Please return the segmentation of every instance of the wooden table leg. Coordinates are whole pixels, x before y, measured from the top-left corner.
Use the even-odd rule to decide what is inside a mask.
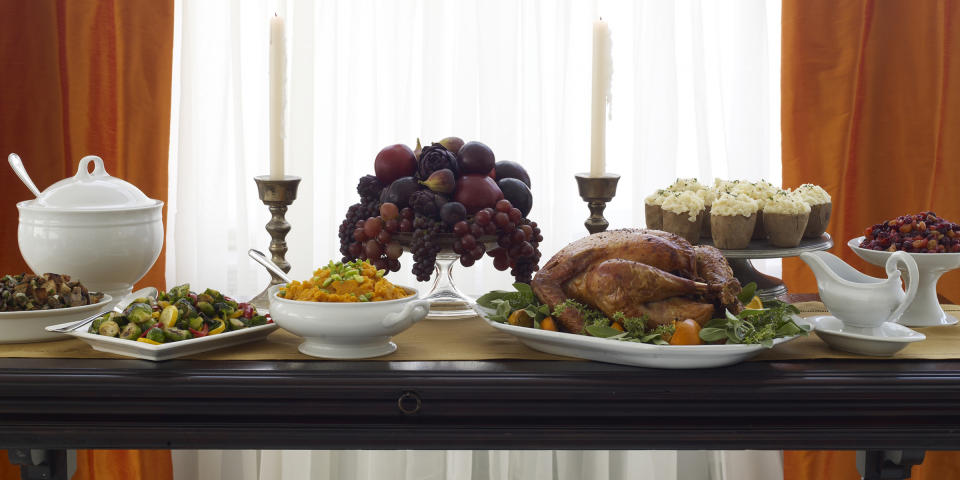
[[[68,480],[67,450],[12,449],[8,449],[9,460],[12,464],[21,466],[21,480]]]
[[[901,480],[910,478],[912,467],[923,462],[925,454],[924,450],[862,450],[857,452],[857,467],[862,476],[863,480]]]

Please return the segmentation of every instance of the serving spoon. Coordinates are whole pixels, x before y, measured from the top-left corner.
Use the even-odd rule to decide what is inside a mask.
[[[58,328],[48,330],[60,333],[65,333],[74,331],[80,328],[98,318],[112,311],[120,313],[136,299],[143,298],[156,299],[158,295],[158,290],[153,287],[147,287],[132,292],[121,299],[112,310],[108,311],[102,311],[83,319]]]
[[[262,265],[270,272],[278,277],[286,283],[291,283],[292,281],[280,267],[279,267],[269,259],[261,252],[255,249],[249,249],[248,252],[249,257]]]
[[[21,180],[28,189],[38,198],[40,197],[41,193],[29,176],[19,156],[15,152],[8,155],[8,161],[14,172]]]

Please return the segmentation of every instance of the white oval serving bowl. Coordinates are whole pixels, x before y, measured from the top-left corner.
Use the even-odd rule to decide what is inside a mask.
[[[430,301],[418,299],[418,290],[408,287],[402,287],[411,295],[402,299],[368,302],[316,302],[289,300],[276,296],[282,285],[271,286],[268,294],[270,315],[280,327],[306,339],[297,349],[304,354],[316,357],[338,359],[354,359],[378,357],[394,352],[397,348],[396,344],[390,341],[391,337],[405,330],[415,323],[426,317],[430,307]]]
[[[56,332],[50,332],[44,329],[49,326],[68,323],[80,320],[107,309],[113,300],[111,296],[106,294],[98,303],[74,307],[44,310],[22,311],[0,312],[0,343],[28,343],[61,340],[70,338]]]
[[[956,324],[958,320],[954,317],[945,313],[939,303],[936,290],[938,280],[945,273],[960,267],[960,253],[917,253],[907,252],[916,262],[918,270],[917,292],[915,298],[911,304],[904,312],[897,323],[911,327],[919,327]],[[867,249],[858,247],[865,237],[861,236],[848,241],[847,245],[860,257],[869,263],[883,267],[893,252]],[[909,283],[914,279],[904,278]]]
[[[133,284],[140,280],[154,264],[163,247],[162,201],[149,199],[133,185],[107,174],[99,157],[89,156],[81,160],[76,175],[51,185],[36,199],[20,202],[17,206],[19,213],[18,242],[22,256],[30,268],[37,274],[49,272],[68,275],[83,282],[90,290],[104,292],[117,300],[132,291]],[[92,163],[93,173],[88,171]]]

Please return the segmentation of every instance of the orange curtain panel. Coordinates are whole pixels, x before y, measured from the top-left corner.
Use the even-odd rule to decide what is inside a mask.
[[[882,271],[861,261],[845,245],[847,240],[861,235],[867,226],[905,214],[929,210],[953,222],[960,221],[960,159],[960,25],[960,1],[864,0],[782,0],[782,129],[783,183],[786,188],[812,182],[821,185],[833,196],[833,213],[829,230],[837,245],[831,251],[867,274],[882,276]],[[852,452],[787,451],[784,458],[784,480],[858,479]],[[922,465],[913,469],[914,480],[960,478],[960,452],[928,452]],[[816,292],[815,278],[801,261],[794,259],[784,262],[784,278],[791,292]],[[956,302],[960,301],[960,272],[947,273],[939,282],[939,293]]]
[[[135,184],[150,197],[166,201],[174,6],[173,0],[36,0],[0,2],[0,117],[0,154],[15,152],[21,156],[36,185],[42,190],[59,179],[75,174],[80,157],[91,153],[102,157],[110,174]],[[170,451],[80,451],[75,480],[134,479],[171,480]],[[5,164],[0,169],[0,274],[28,271],[19,253],[16,235],[18,216],[15,204],[32,196]],[[141,284],[165,286],[163,253]],[[20,478],[3,454],[0,458],[0,480]]]
[[[836,243],[832,252],[866,273],[881,276],[881,270],[862,261],[845,245],[847,240],[862,235],[866,227],[901,215],[929,210],[949,220],[960,223],[960,134],[960,10],[957,1],[784,0],[782,14],[782,129],[783,185],[791,188],[803,183],[818,183],[832,195],[833,210],[829,231]],[[800,260],[784,261],[784,276],[789,289],[795,292],[816,292],[814,276]],[[942,276],[938,292],[960,303],[960,271]]]

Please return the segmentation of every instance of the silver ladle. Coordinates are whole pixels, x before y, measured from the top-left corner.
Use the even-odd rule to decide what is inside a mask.
[[[261,252],[255,249],[249,249],[248,252],[249,257],[259,263],[286,283],[291,283],[292,281],[281,268],[275,264]]]
[[[41,194],[39,190],[35,185],[29,176],[19,156],[15,152],[8,155],[8,161],[14,172],[21,180],[24,184],[35,196],[39,198]]]

